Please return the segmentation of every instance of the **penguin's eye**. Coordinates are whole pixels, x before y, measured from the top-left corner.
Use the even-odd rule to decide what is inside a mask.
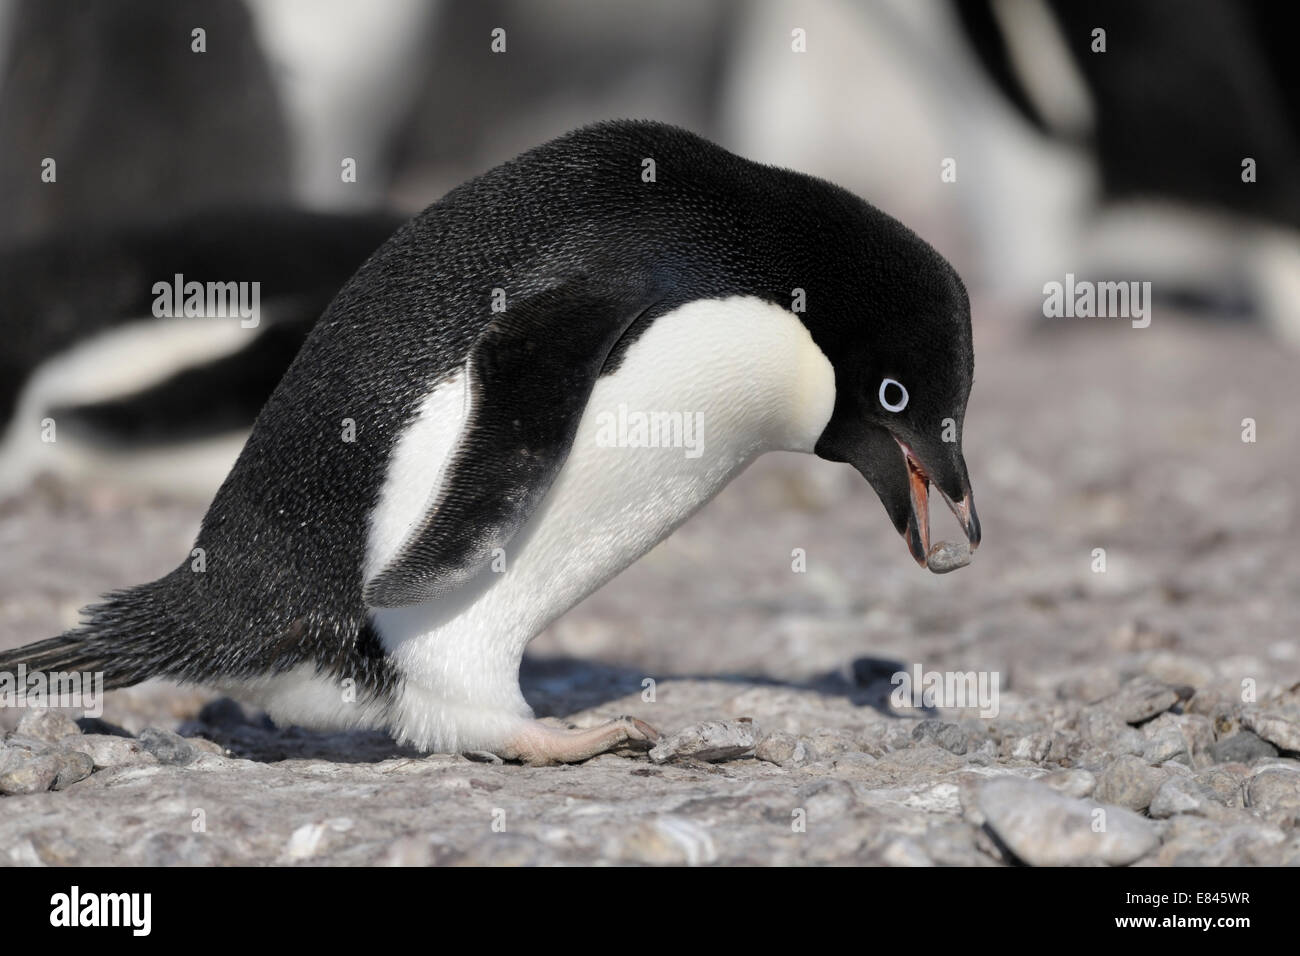
[[[907,389],[900,383],[893,379],[886,378],[882,381],[879,391],[879,399],[882,406],[890,412],[900,412],[907,406],[909,398]]]

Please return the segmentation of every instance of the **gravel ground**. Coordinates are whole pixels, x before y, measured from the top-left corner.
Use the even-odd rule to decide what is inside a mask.
[[[537,639],[524,669],[525,692],[539,712],[579,726],[630,713],[670,735],[655,751],[603,756],[576,767],[532,768],[400,750],[380,734],[323,735],[285,728],[197,690],[156,684],[110,694],[102,722],[75,724],[63,713],[0,711],[0,859],[16,864],[763,863],[1228,865],[1300,863],[1300,552],[1296,545],[1300,388],[1294,357],[1259,336],[1157,316],[1148,330],[1096,319],[1068,331],[977,330],[977,378],[964,440],[986,539],[971,566],[938,578],[915,567],[868,486],[845,467],[785,454],[762,459],[674,537]],[[0,510],[0,646],[55,634],[98,592],[158,576],[186,554],[203,507],[187,502],[43,482]],[[969,709],[897,706],[890,675],[915,668],[997,679],[996,717]],[[960,533],[947,514],[936,518],[936,539]],[[1258,442],[1242,442],[1242,418],[1257,420]],[[806,572],[792,572],[793,549],[805,549]]]

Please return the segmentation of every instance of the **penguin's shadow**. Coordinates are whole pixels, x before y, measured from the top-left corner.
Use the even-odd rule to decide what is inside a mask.
[[[216,742],[237,757],[260,762],[277,762],[293,759],[327,760],[342,763],[372,763],[395,758],[421,758],[424,752],[397,744],[386,733],[373,731],[317,732],[294,726],[278,727],[263,715],[249,718],[235,702],[224,698],[204,707],[197,719],[181,726],[181,735],[202,737]],[[643,669],[567,657],[526,658],[520,667],[520,685],[538,717],[563,717],[644,691],[647,674]],[[656,684],[671,680],[696,680],[811,691],[830,697],[844,698],[855,707],[871,709],[884,716],[897,717],[889,705],[893,675],[908,668],[903,662],[865,657],[855,659],[848,667],[825,672],[805,681],[785,681],[765,676],[734,673],[654,674]]]

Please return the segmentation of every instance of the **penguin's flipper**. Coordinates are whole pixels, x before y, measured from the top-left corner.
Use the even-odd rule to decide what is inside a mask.
[[[467,363],[471,400],[468,421],[430,506],[393,559],[365,584],[364,599],[372,607],[392,608],[418,604],[448,593],[475,575],[498,548],[504,548],[544,496],[566,460],[590,394],[613,346],[630,325],[646,311],[649,305],[619,291],[582,282],[555,287],[512,305],[493,320],[472,347]]]

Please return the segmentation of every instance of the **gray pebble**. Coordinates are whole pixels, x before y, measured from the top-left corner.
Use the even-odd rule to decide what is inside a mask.
[[[1117,692],[1098,702],[1098,706],[1128,724],[1138,724],[1170,709],[1181,699],[1191,698],[1191,688],[1176,688],[1150,677],[1140,676],[1123,685]]]
[[[781,731],[777,731],[769,734],[762,739],[757,746],[755,753],[757,759],[784,767],[796,767],[804,765],[817,757],[815,749],[793,734]]]
[[[93,773],[94,767],[93,759],[87,754],[79,751],[69,751],[56,755],[59,766],[58,773],[51,789],[58,791],[66,788],[89,777]]]
[[[1142,757],[1148,764],[1157,765],[1173,760],[1190,763],[1190,755],[1188,751],[1188,744],[1180,729],[1176,727],[1165,727],[1149,735],[1143,751]]]
[[[1130,726],[1110,713],[1096,708],[1088,708],[1081,717],[1079,726],[1084,738],[1096,749],[1100,749],[1110,756],[1121,754],[1139,755],[1145,750],[1146,742],[1141,732]]]
[[[1125,754],[1112,763],[1098,776],[1094,797],[1099,801],[1139,811],[1147,808],[1158,790],[1169,778],[1169,772],[1149,765],[1144,759]]]
[[[1201,771],[1196,775],[1196,779],[1201,785],[1215,796],[1218,801],[1229,807],[1242,807],[1244,776],[1232,772],[1225,768],[1212,766]]]
[[[133,739],[107,735],[86,734],[76,737],[66,737],[60,742],[66,750],[74,750],[87,754],[92,758],[95,769],[105,769],[120,766],[156,762],[156,758],[142,748],[139,742]]]
[[[1039,782],[1012,777],[998,777],[985,784],[979,792],[979,807],[989,828],[1016,857],[1030,865],[1053,866],[1098,862],[1113,865],[1128,865],[1153,850],[1159,842],[1155,828],[1150,822],[1130,811],[1117,807],[1099,807],[1091,802],[1068,797]]]
[[[911,736],[914,740],[931,742],[954,754],[966,754],[970,748],[969,736],[960,726],[954,723],[935,720],[926,720],[919,723],[914,729]]]
[[[968,542],[938,542],[932,546],[927,554],[927,567],[932,573],[939,574],[947,573],[970,564],[972,557]]]
[[[7,762],[5,771],[0,774],[0,793],[10,795],[24,795],[45,792],[53,784],[60,770],[59,758],[54,755],[38,755],[15,761],[11,760]]]
[[[1279,813],[1289,818],[1300,817],[1300,772],[1284,767],[1269,767],[1251,777],[1246,788],[1246,806],[1273,813]]]
[[[664,763],[676,757],[689,757],[708,762],[714,762],[738,758],[752,753],[757,746],[756,729],[751,720],[729,720],[725,721],[708,721],[692,725],[662,739],[648,754],[654,763]]]
[[[149,726],[137,736],[141,746],[155,757],[162,764],[182,766],[189,764],[197,757],[198,753],[195,747],[183,738],[173,732]]]
[[[1248,764],[1261,757],[1275,757],[1279,754],[1276,747],[1252,732],[1243,730],[1234,735],[1218,741],[1211,747],[1211,756],[1216,763],[1226,763],[1235,762]]]
[[[1149,816],[1158,819],[1168,818],[1179,814],[1204,814],[1209,808],[1221,804],[1194,779],[1182,776],[1171,776],[1159,789],[1151,800],[1149,806]]]
[[[67,735],[80,733],[80,730],[72,718],[62,711],[40,708],[31,710],[24,714],[19,723],[15,733],[19,735],[54,744]]]
[[[1281,750],[1295,752],[1300,751],[1300,721],[1279,714],[1250,710],[1242,714],[1241,721],[1245,727]]]

